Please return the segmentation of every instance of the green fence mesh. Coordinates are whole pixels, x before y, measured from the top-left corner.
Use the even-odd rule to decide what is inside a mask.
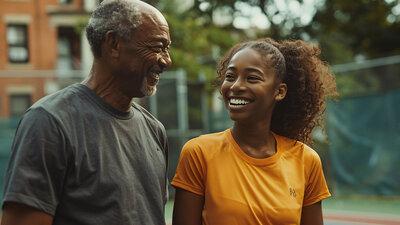
[[[327,109],[327,131],[329,138],[329,147],[331,171],[333,172],[333,186],[335,194],[390,195],[400,195],[400,90],[387,93],[357,97],[341,98],[339,102],[329,102]]]
[[[3,190],[4,184],[5,174],[10,156],[13,137],[18,123],[19,118],[13,118],[11,119],[0,119],[0,201],[2,200]]]

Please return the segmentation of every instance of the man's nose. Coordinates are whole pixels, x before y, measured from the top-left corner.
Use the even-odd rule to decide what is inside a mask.
[[[162,53],[161,59],[160,57],[159,62],[163,68],[167,68],[171,66],[172,65],[172,61],[171,59],[168,51],[166,51],[163,55]]]

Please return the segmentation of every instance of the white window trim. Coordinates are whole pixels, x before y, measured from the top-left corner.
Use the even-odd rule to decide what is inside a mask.
[[[21,85],[17,86],[7,86],[6,88],[6,92],[8,95],[19,94],[17,95],[27,94],[32,95],[32,93],[34,93],[35,88],[33,86],[27,85]]]
[[[28,14],[7,14],[3,15],[3,21],[7,24],[25,24],[27,25],[31,23],[32,21],[32,16]]]
[[[29,26],[32,21],[32,16],[28,14],[7,14],[3,15],[3,20],[7,27],[9,24],[22,25],[26,25],[28,34],[29,34],[29,30]],[[27,69],[31,68],[31,57],[29,54],[29,58],[28,62],[20,63],[8,62],[6,66],[7,69]],[[29,35],[28,36],[27,43],[29,47]],[[28,46],[28,50],[29,52],[29,48]]]

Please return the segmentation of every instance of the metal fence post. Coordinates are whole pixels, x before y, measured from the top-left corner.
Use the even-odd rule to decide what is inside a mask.
[[[157,118],[158,114],[157,99],[158,94],[157,91],[155,95],[154,93],[154,96],[148,98],[149,100],[149,109],[152,115]]]
[[[184,137],[188,129],[188,112],[187,91],[187,87],[186,72],[183,70],[178,70],[176,74],[177,82],[176,81],[177,99],[177,112],[178,129],[181,136]]]

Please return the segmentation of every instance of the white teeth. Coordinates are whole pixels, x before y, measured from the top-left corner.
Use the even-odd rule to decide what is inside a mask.
[[[232,99],[234,98],[230,99],[230,104],[237,105],[245,105],[249,103],[250,102],[242,99]]]
[[[159,78],[159,74],[157,73],[152,72],[151,75],[156,78]]]

